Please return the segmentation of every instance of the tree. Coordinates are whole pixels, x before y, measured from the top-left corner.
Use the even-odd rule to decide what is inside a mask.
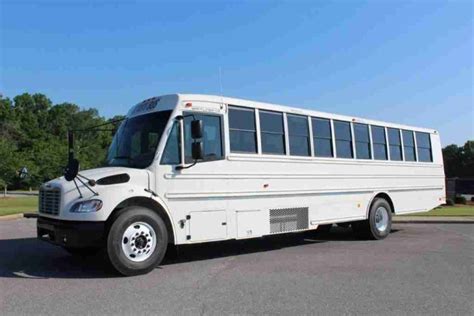
[[[454,144],[446,146],[443,150],[443,154],[445,173],[446,177],[450,178],[453,177],[474,177],[474,141],[468,141],[461,147]]]
[[[462,172],[463,176],[468,177],[474,177],[474,141],[467,141],[463,147],[462,153],[463,157],[463,170]]]
[[[72,103],[64,103],[53,105],[50,99],[42,93],[32,94],[24,93],[13,98],[13,101],[0,95],[0,182],[10,187],[17,188],[28,186],[37,187],[42,183],[61,175],[67,162],[67,135],[68,129],[81,130],[106,122],[105,118],[101,117],[96,109],[83,109]],[[107,150],[112,138],[112,132],[85,132],[76,134],[76,152],[81,164],[82,169],[98,167],[103,163]],[[27,166],[30,175],[27,179],[20,181],[15,172],[22,166]]]
[[[3,139],[0,139],[0,186],[6,189],[8,185],[12,184],[16,175],[16,171],[18,167],[18,160],[15,154],[16,150],[12,144]]]

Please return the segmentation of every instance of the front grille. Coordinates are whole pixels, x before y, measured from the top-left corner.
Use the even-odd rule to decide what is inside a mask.
[[[294,231],[306,229],[308,228],[308,207],[303,207],[299,208],[270,209],[270,233],[278,233]]]
[[[59,188],[40,188],[39,195],[39,213],[54,215],[59,215],[60,205],[61,192]]]

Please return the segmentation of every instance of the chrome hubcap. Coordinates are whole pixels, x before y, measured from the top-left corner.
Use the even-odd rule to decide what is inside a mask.
[[[385,207],[378,207],[375,214],[375,224],[378,231],[383,232],[387,229],[389,220],[389,216],[388,211]]]
[[[151,256],[154,251],[156,247],[156,235],[154,230],[149,224],[142,222],[135,222],[128,227],[123,234],[121,243],[123,252],[128,259],[134,262],[141,262],[147,259]]]

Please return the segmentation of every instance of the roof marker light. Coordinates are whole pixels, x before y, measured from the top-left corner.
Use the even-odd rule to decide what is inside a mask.
[[[187,108],[191,108],[192,107],[192,103],[186,103],[185,106]]]

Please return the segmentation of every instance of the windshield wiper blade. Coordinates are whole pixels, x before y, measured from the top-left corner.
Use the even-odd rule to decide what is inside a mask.
[[[133,160],[130,156],[116,156],[112,158],[112,160],[119,159],[126,159],[130,161]]]

